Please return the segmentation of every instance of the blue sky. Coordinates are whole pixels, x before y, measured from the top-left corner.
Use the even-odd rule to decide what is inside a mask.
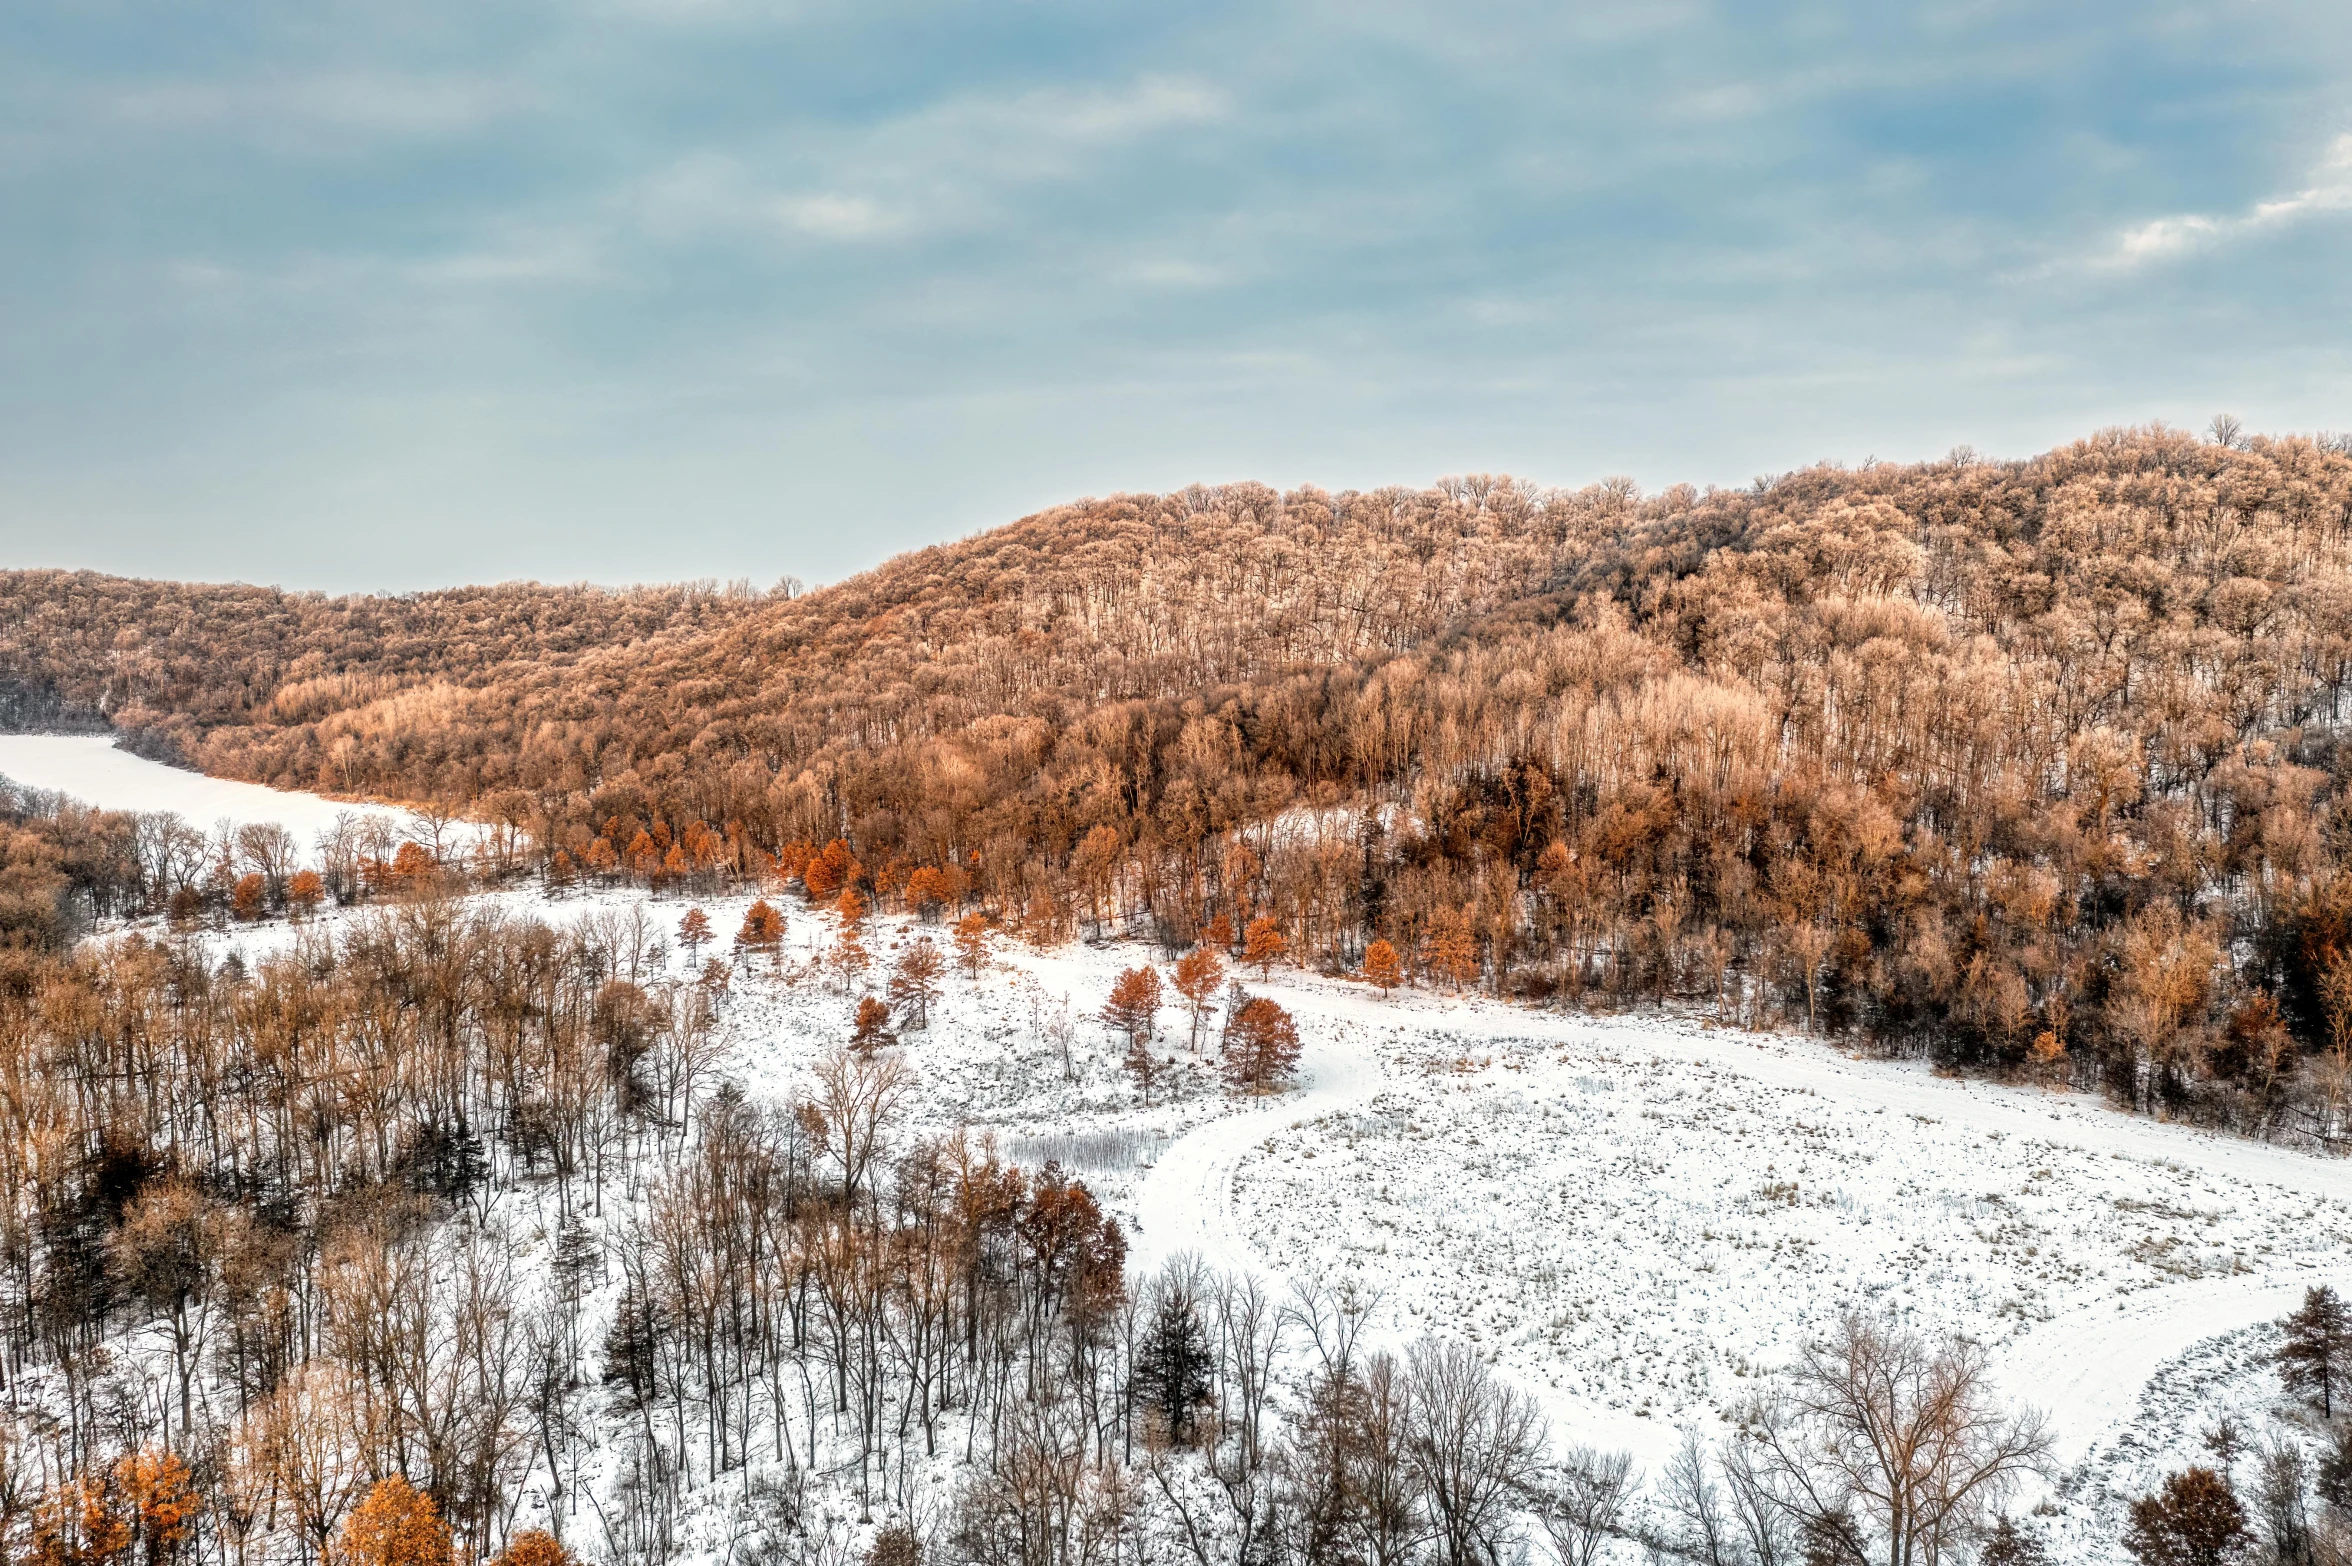
[[[6,561],[348,590],[508,578],[825,580],[1072,496],[1242,478],[1361,487],[1499,470],[1546,482],[1734,483],[1819,459],[2030,452],[2105,424],[2235,414],[2255,429],[2352,429],[2352,7],[2342,2],[1476,5],[640,0],[21,4],[0,10],[0,521]]]

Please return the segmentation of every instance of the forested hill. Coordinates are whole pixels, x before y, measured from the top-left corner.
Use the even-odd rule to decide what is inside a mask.
[[[91,712],[169,742],[210,771],[284,785],[466,802],[519,824],[545,864],[706,823],[743,873],[839,837],[885,898],[913,865],[955,865],[979,905],[1044,930],[1113,919],[1184,942],[1216,915],[1272,914],[1307,961],[1350,966],[1377,935],[1425,966],[1515,994],[1713,999],[1728,1012],[1930,1042],[1952,1057],[2102,1077],[2128,1096],[2252,1125],[2339,1130],[2297,1063],[2352,1028],[2352,827],[2337,731],[2352,640],[2352,448],[2304,439],[2213,441],[2157,429],[2108,432],[2026,461],[1803,469],[1740,491],[1543,490],[1502,478],[1357,494],[1240,485],[1074,503],[803,596],[506,587],[391,599],[330,598],[29,572],[0,577],[0,678],[23,714]]]

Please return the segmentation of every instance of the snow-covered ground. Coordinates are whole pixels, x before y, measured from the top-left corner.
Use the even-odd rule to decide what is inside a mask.
[[[285,827],[306,847],[334,825],[340,814],[389,815],[404,829],[411,819],[406,812],[213,777],[164,765],[116,748],[111,737],[102,735],[0,734],[0,777],[25,787],[64,794],[85,804],[126,813],[173,812],[202,830],[224,819],[238,825],[275,822]]]
[[[1384,1003],[1356,987],[1302,982],[1276,988],[1306,1022],[1322,1075],[1300,1114],[1218,1125],[1168,1149],[1142,1195],[1144,1212],[1196,1210],[1186,1231],[1220,1259],[1294,1278],[1353,1276],[1382,1297],[1375,1328],[1398,1341],[1436,1331],[1470,1340],[1540,1398],[1562,1435],[1628,1448],[1654,1473],[1687,1424],[1711,1431],[1804,1341],[1856,1306],[1984,1341],[2006,1388],[2051,1415],[2063,1468],[2057,1499],[2074,1559],[2102,1559],[2117,1531],[2117,1486],[2146,1489],[2166,1466],[2208,1460],[2196,1439],[2204,1427],[2177,1388],[2188,1364],[2276,1403],[2263,1333],[2316,1282],[2352,1285],[2352,1165],[2126,1116],[2093,1099],[1938,1077],[1921,1066],[1853,1058],[1813,1041],[1742,1034],[1687,1020],[1566,1018],[1425,996]]]
[[[1559,1438],[1629,1448],[1652,1474],[1686,1424],[1712,1431],[1808,1338],[1857,1305],[1983,1340],[2008,1390],[2052,1415],[2062,1464],[2047,1523],[2066,1560],[2113,1560],[2122,1499],[2204,1453],[2202,1432],[2227,1411],[2256,1439],[2303,1429],[2268,1365],[2274,1322],[2317,1281],[2352,1287],[2352,1165],[2120,1114],[2094,1098],[1939,1077],[1919,1065],[1858,1058],[1815,1040],[1739,1033],[1680,1017],[1584,1018],[1280,973],[1265,989],[1297,1015],[1306,1049],[1300,1086],[1272,1099],[1232,1100],[1166,1013],[1178,1066],[1146,1106],[1093,1013],[1119,970],[1157,955],[1132,944],[1031,951],[1009,942],[978,983],[952,974],[932,1028],[901,1046],[921,1081],[904,1136],[968,1126],[994,1131],[1016,1160],[1070,1164],[1129,1226],[1137,1271],[1184,1251],[1283,1283],[1351,1277],[1380,1298],[1372,1331],[1393,1344],[1433,1331],[1469,1340],[1544,1403]],[[833,922],[792,902],[785,960],[741,976],[724,1014],[725,1072],[762,1097],[784,1098],[849,1030],[854,998],[817,976],[812,958]],[[633,920],[668,940],[659,968],[684,973],[673,933],[687,902],[620,891],[548,901],[528,891],[485,894],[484,905],[561,922]],[[103,742],[42,740],[97,748],[96,771],[149,768],[172,781],[154,796],[97,798],[204,819],[221,784],[104,750]],[[897,945],[926,932],[882,918],[869,934],[878,979]],[[294,937],[276,924],[214,937],[255,956]],[[748,894],[704,903],[723,942],[752,900]],[[71,774],[12,769],[17,740],[0,743],[0,773],[59,788]]]

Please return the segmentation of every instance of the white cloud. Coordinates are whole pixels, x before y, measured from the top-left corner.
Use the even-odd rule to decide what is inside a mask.
[[[899,219],[868,197],[828,194],[782,197],[776,203],[777,215],[787,228],[810,237],[848,241],[879,237],[901,226]]]
[[[867,125],[833,130],[807,130],[764,149],[706,149],[690,154],[637,186],[625,200],[645,226],[670,237],[727,232],[786,235],[799,240],[848,244],[980,228],[1002,221],[1019,188],[1084,178],[1117,148],[1169,130],[1209,123],[1228,114],[1228,100],[1213,87],[1185,79],[1146,76],[1118,88],[1038,91],[1009,96],[956,97]]]
[[[2215,215],[2193,213],[2169,215],[2131,228],[2121,235],[2107,261],[2108,266],[2132,267],[2289,224],[2318,212],[2352,209],[2352,133],[2337,136],[2313,173],[2311,183],[2291,195],[2261,202],[2237,214]]]
[[[120,123],[173,130],[239,127],[256,133],[299,134],[325,129],[368,135],[432,136],[464,133],[540,105],[539,94],[517,82],[489,76],[330,72],[288,79],[190,80],[144,85],[109,93],[106,106]]]

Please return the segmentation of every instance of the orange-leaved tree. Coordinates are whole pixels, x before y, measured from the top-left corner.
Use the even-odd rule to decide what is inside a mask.
[[[1211,945],[1203,944],[1196,946],[1178,961],[1174,975],[1174,987],[1185,1003],[1190,1019],[1190,1047],[1197,1051],[1202,1027],[1224,981],[1225,967],[1222,957]]]
[[[455,1566],[451,1532],[430,1499],[397,1474],[376,1483],[363,1501],[346,1517],[336,1539],[330,1566]]]
[[[968,979],[977,979],[990,954],[990,925],[986,914],[975,912],[963,917],[955,926],[954,939],[958,962]]]
[[[1131,1049],[1150,1040],[1162,998],[1161,982],[1156,971],[1147,965],[1124,970],[1118,977],[1108,999],[1098,1015],[1107,1027],[1125,1034]]]
[[[1403,979],[1403,967],[1400,956],[1393,944],[1385,939],[1375,939],[1366,949],[1363,961],[1364,978],[1385,993],[1391,992],[1400,985]]]
[[[1481,966],[1476,937],[1473,931],[1468,909],[1440,909],[1432,921],[1425,947],[1426,962],[1456,990],[1476,980]]]
[[[324,899],[326,889],[323,881],[316,871],[307,868],[297,872],[289,881],[287,889],[287,901],[298,916],[306,916],[314,911]]]
[[[779,960],[785,932],[785,922],[782,914],[762,898],[754,902],[747,912],[736,938],[736,947],[745,952],[768,952]]]
[[[891,1041],[890,1027],[891,1008],[878,997],[868,995],[860,999],[857,1007],[851,1045],[862,1052]]]
[[[690,965],[697,961],[700,948],[711,940],[713,931],[708,915],[698,907],[689,909],[681,919],[677,933],[681,944],[686,948]]]
[[[1224,1039],[1224,1073],[1229,1084],[1239,1090],[1262,1093],[1280,1085],[1295,1072],[1301,1047],[1297,1029],[1290,1014],[1271,1000],[1259,996],[1243,1004],[1226,1027]]]
[[[1243,957],[1245,962],[1258,968],[1262,983],[1268,978],[1271,966],[1285,955],[1290,944],[1271,914],[1252,919],[1245,932]]]
[[[528,1529],[513,1536],[492,1561],[491,1566],[582,1566],[577,1557],[550,1533],[541,1529]]]
[[[60,1484],[33,1513],[31,1533],[32,1559],[40,1566],[167,1566],[180,1556],[205,1508],[183,1461],[169,1452],[127,1453],[98,1474]]]

